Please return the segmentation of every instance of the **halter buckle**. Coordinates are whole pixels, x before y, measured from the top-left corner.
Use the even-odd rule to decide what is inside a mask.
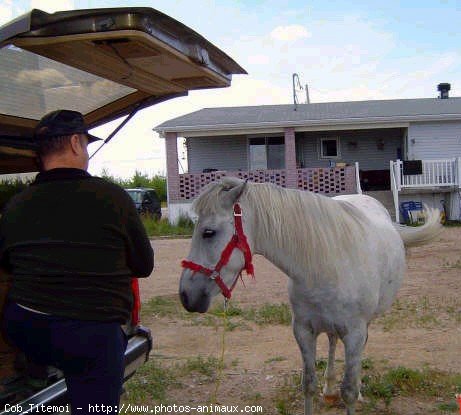
[[[214,271],[210,274],[209,278],[212,280],[214,280],[219,276],[219,272],[215,270],[212,270]]]

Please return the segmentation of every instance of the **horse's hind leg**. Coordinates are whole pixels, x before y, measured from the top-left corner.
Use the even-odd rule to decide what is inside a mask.
[[[304,415],[313,415],[313,397],[316,392],[317,382],[315,367],[316,355],[316,339],[317,335],[314,333],[302,323],[298,322],[294,318],[293,325],[294,334],[301,352],[304,366],[303,367],[303,381],[304,403]]]
[[[354,329],[349,331],[349,333],[342,338],[345,348],[345,370],[344,379],[341,388],[341,394],[347,409],[347,415],[355,415],[355,405],[359,395],[361,367],[361,358],[367,337],[367,325],[365,323]]]
[[[335,353],[338,339],[336,335],[332,334],[328,334],[329,342],[329,348],[328,361],[327,366],[325,372],[325,385],[323,389],[323,393],[325,402],[329,403],[334,404],[340,399],[336,389],[336,384],[335,361]]]

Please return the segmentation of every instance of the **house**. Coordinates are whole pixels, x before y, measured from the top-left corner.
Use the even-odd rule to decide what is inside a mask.
[[[319,103],[296,105],[277,105],[219,108],[206,108],[165,122],[154,129],[166,140],[169,220],[174,221],[181,215],[189,212],[191,202],[197,196],[204,185],[225,175],[232,175],[258,182],[272,182],[285,187],[303,189],[330,195],[353,193],[364,191],[378,191],[390,200],[397,220],[401,217],[402,201],[420,201],[439,208],[445,206],[449,219],[460,219],[459,201],[461,142],[461,98],[448,97],[449,84],[439,84],[440,97],[435,98]],[[177,142],[179,137],[184,137],[187,150],[188,173],[179,174]]]

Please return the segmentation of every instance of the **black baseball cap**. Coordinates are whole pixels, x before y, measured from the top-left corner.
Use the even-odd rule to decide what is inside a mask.
[[[34,138],[38,140],[75,134],[86,134],[88,138],[88,144],[102,139],[88,133],[88,128],[81,113],[76,111],[68,110],[56,110],[45,115],[39,122],[35,128],[34,134]]]

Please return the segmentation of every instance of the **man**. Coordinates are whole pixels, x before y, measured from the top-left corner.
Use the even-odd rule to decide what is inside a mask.
[[[88,413],[90,405],[118,406],[124,371],[123,359],[127,341],[120,327],[129,320],[133,301],[131,290],[131,277],[148,277],[153,269],[153,251],[134,204],[128,194],[117,185],[90,175],[87,171],[89,159],[87,145],[99,139],[89,134],[81,114],[75,111],[59,110],[48,114],[40,120],[35,130],[41,169],[34,182],[25,190],[11,199],[4,211],[0,223],[0,265],[13,276],[8,303],[4,311],[4,324],[8,338],[36,363],[54,365],[63,371],[66,380],[73,415]]]

